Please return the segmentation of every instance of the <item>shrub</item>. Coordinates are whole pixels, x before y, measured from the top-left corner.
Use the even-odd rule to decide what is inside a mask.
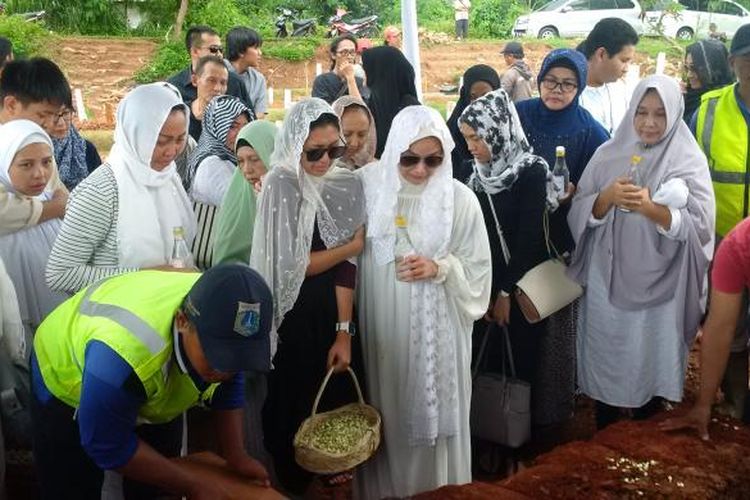
[[[53,29],[61,31],[95,35],[99,34],[123,34],[126,30],[126,23],[124,13],[110,0],[9,0],[7,5],[10,13],[40,10],[46,10],[48,22]]]
[[[300,61],[309,59],[314,57],[315,51],[318,46],[323,43],[322,40],[314,38],[295,38],[293,39],[264,41],[262,49],[264,56],[292,61]]]
[[[472,36],[481,37],[502,38],[510,36],[515,19],[520,15],[527,11],[528,7],[524,5],[518,0],[475,0],[474,4],[475,6],[471,13],[470,22],[470,32]]]
[[[182,41],[164,43],[159,48],[154,58],[151,62],[136,73],[135,77],[135,81],[139,83],[148,83],[163,80],[183,69],[190,63],[190,58]]]
[[[10,39],[13,44],[14,52],[17,57],[29,57],[45,54],[47,45],[53,43],[54,35],[46,29],[42,24],[34,23],[29,23],[18,16],[12,16],[0,15],[0,36]]]

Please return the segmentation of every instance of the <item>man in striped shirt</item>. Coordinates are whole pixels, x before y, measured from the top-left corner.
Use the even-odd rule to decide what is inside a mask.
[[[60,68],[52,61],[42,58],[14,61],[6,65],[0,78],[0,131],[3,124],[11,120],[24,119],[33,121],[49,132],[59,120],[64,119],[62,111],[65,104],[71,102],[70,86]],[[54,218],[63,218],[69,193],[58,176],[57,166],[53,163],[53,170],[50,182],[54,192],[53,199],[44,202],[30,198],[21,198],[9,193],[0,185],[0,235],[11,233]]]

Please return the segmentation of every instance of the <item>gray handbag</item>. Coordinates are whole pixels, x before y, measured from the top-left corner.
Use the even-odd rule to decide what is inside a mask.
[[[512,448],[520,447],[530,439],[531,431],[530,405],[531,395],[530,383],[516,378],[512,349],[506,325],[501,328],[504,341],[502,373],[481,372],[488,338],[496,324],[491,323],[485,332],[477,357],[477,361],[472,373],[473,383],[470,416],[471,434],[475,437]],[[506,368],[506,359],[510,369],[509,377]]]

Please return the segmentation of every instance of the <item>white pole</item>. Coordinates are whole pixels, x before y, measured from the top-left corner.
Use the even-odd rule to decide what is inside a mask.
[[[284,109],[290,109],[292,106],[292,90],[290,89],[285,89],[284,92]]]
[[[666,54],[663,52],[659,52],[657,56],[655,74],[656,74],[660,75],[665,73],[664,72],[666,65]]]
[[[82,92],[80,88],[75,88],[74,93],[76,104],[78,117],[81,122],[89,120],[88,118],[83,99]]]
[[[321,75],[323,71],[322,67],[322,63],[316,63],[316,67],[315,72],[316,76],[317,76]]]
[[[273,105],[274,99],[274,91],[273,87],[268,87],[268,103],[269,105]]]
[[[401,5],[401,15],[403,35],[403,46],[405,56],[413,66],[415,73],[415,84],[417,91],[419,100],[422,101],[422,90],[421,69],[419,48],[416,0],[402,0]]]

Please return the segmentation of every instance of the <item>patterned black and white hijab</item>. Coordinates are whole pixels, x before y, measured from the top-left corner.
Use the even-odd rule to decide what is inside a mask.
[[[543,158],[533,154],[533,150],[526,137],[516,110],[505,91],[499,88],[470,103],[461,115],[460,122],[472,128],[476,133],[488,146],[491,154],[491,161],[487,164],[474,161],[474,171],[467,183],[474,191],[494,194],[511,189],[524,169],[542,163],[547,169],[547,204],[552,210],[558,207],[558,193],[556,192],[549,167]]]
[[[188,185],[192,185],[192,180],[201,162],[209,156],[216,156],[237,165],[237,159],[234,150],[226,145],[226,141],[229,131],[236,118],[244,113],[248,120],[252,120],[252,111],[236,97],[228,95],[222,95],[213,98],[206,108],[204,115],[202,132],[197,145],[190,155],[185,180]]]

